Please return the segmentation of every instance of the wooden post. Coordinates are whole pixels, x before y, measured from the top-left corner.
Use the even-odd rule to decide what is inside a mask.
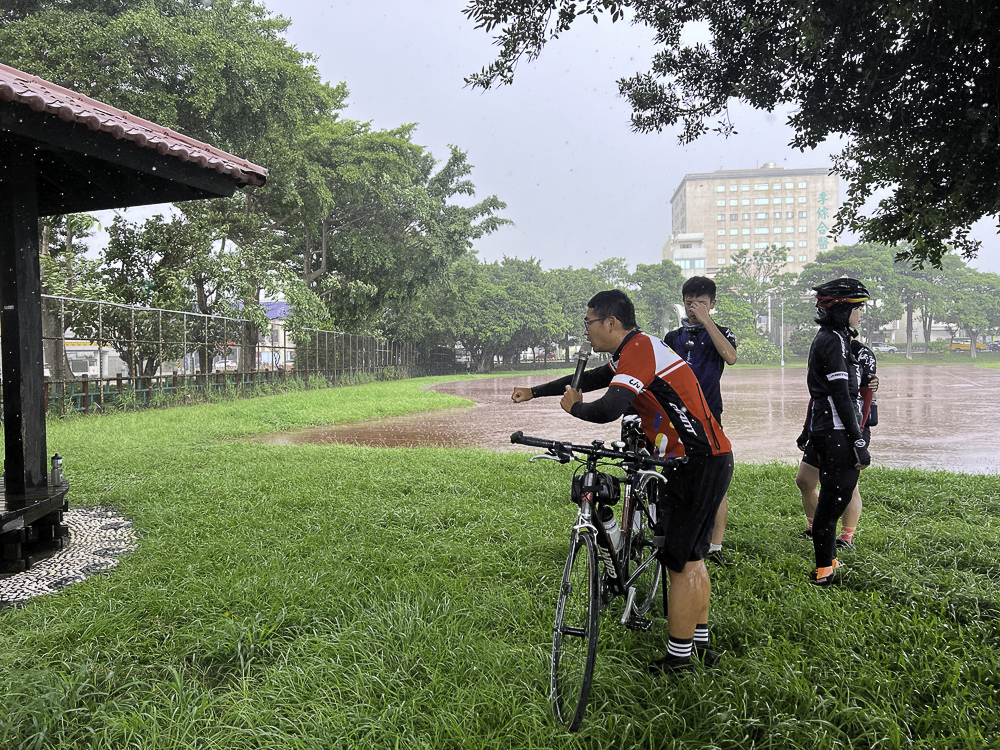
[[[4,478],[7,493],[16,495],[46,489],[47,480],[41,290],[39,261],[36,169],[34,149],[16,142],[0,140],[0,326],[4,428]]]

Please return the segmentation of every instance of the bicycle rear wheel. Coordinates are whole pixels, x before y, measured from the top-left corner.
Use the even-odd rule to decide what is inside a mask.
[[[642,564],[655,556],[656,549],[653,545],[653,526],[644,493],[635,493],[630,499],[629,508],[633,516],[629,535],[626,540],[624,549],[625,573],[626,580],[630,578]],[[644,616],[650,609],[656,595],[662,567],[656,563],[646,568],[632,584],[636,589],[636,596],[634,602],[635,614]]]
[[[582,723],[591,687],[597,647],[599,623],[599,568],[594,536],[589,530],[581,530],[576,537],[565,566],[558,599],[554,629],[551,668],[550,695],[556,717],[570,731],[575,731]]]

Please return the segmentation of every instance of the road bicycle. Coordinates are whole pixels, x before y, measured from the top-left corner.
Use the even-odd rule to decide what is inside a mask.
[[[623,439],[606,448],[600,439],[587,446],[528,436],[519,431],[511,435],[511,442],[545,449],[545,453],[531,457],[530,461],[545,459],[566,463],[576,461],[582,464],[574,478],[574,500],[579,503],[578,515],[570,536],[570,548],[560,584],[554,624],[550,680],[550,698],[556,718],[570,731],[576,731],[583,721],[592,683],[597,650],[600,613],[618,596],[627,597],[621,625],[645,633],[653,624],[643,617],[653,605],[661,573],[657,549],[663,542],[654,536],[655,508],[649,504],[647,488],[650,481],[667,482],[655,467],[676,467],[687,459],[654,457],[642,448],[638,423],[623,424]],[[622,540],[617,550],[597,508],[615,504],[622,496],[621,527]],[[625,479],[598,470],[610,466],[625,471]]]

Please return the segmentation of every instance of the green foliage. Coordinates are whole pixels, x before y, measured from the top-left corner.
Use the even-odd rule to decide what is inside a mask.
[[[648,70],[619,81],[620,92],[633,106],[633,128],[652,132],[681,123],[680,142],[689,142],[712,129],[727,135],[738,126],[728,118],[728,105],[734,98],[768,112],[785,105],[792,111],[793,148],[814,148],[831,136],[843,137],[847,145],[834,159],[834,169],[850,186],[834,231],[857,230],[869,241],[901,246],[903,256],[937,265],[951,245],[966,257],[980,246],[967,238],[971,224],[983,216],[995,216],[1000,208],[1000,140],[995,136],[1000,118],[994,96],[1000,77],[994,30],[1000,25],[1000,5],[974,0],[954,4],[923,0],[904,0],[889,4],[876,0],[847,3],[804,4],[795,0],[733,0],[729,2],[691,2],[687,0],[619,0],[583,3],[566,0],[530,4],[505,0],[474,0],[464,12],[479,28],[498,34],[498,58],[466,81],[481,87],[512,82],[517,62],[534,59],[548,42],[566,33],[577,19],[609,15],[614,22],[628,14],[633,22],[648,27],[660,46]],[[704,27],[711,36],[707,44],[682,33],[689,24]],[[868,200],[890,185],[868,217],[861,213]]]
[[[682,304],[681,294],[684,278],[678,266],[673,262],[665,260],[658,264],[638,264],[635,271],[630,278],[630,283],[636,289],[632,296],[636,309],[637,320],[641,328],[650,334],[662,337],[666,332],[679,325],[679,319],[673,307]]]
[[[780,350],[769,342],[754,333],[745,333],[738,337],[738,363],[752,365],[777,364],[780,360]]]

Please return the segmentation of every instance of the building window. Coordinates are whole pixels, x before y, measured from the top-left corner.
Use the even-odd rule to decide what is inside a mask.
[[[769,218],[769,213],[763,212],[758,212],[754,214],[754,218],[760,220],[765,220]]]
[[[725,192],[726,189],[725,186],[719,185],[721,186],[717,186],[716,191],[719,192]]]
[[[726,205],[726,204],[725,200],[717,200],[717,205],[718,207],[722,207]]]
[[[782,228],[780,227],[774,227],[773,229],[773,233],[778,234],[782,233]]]
[[[741,185],[741,191],[749,191],[750,189],[750,185],[748,184],[743,184],[745,185]]]
[[[721,228],[717,230],[717,234],[720,235],[724,235],[726,234],[726,230],[723,228]]]
[[[799,241],[798,244],[799,247],[807,247],[807,241]]]
[[[786,212],[785,217],[785,218],[790,219],[794,218],[794,212]]]
[[[774,218],[776,219],[780,219],[782,218],[782,214],[779,210],[779,212],[774,212]]]
[[[750,233],[750,229],[748,227],[744,227],[743,229],[742,227],[742,234],[747,235]]]
[[[717,264],[720,265],[724,265],[726,262],[726,258],[721,257],[717,259]]]
[[[758,227],[754,229],[754,234],[758,235],[765,234],[769,234],[769,227]]]
[[[805,182],[799,182],[798,185],[799,188],[805,188],[807,187],[807,183]]]
[[[791,204],[794,203],[794,198],[792,197],[786,197],[785,199],[785,203],[787,204]]]
[[[764,242],[759,242],[754,245],[755,249],[765,249],[769,247],[768,243]]]
[[[737,186],[735,185],[731,185],[728,189],[732,192],[737,191]]]
[[[720,221],[724,221],[725,219],[725,214],[718,214],[717,216],[717,220]]]
[[[741,245],[741,249],[750,249],[750,243],[746,242],[748,243],[742,243]]]
[[[804,211],[800,211],[799,213],[798,211],[798,217],[801,218],[807,218],[808,212]]]
[[[754,204],[757,205],[768,205],[769,202],[767,198],[756,198],[758,199],[754,199]]]
[[[756,183],[758,184],[754,184],[754,190],[766,191],[768,188],[768,184],[766,183]]]
[[[784,243],[784,247],[789,248],[795,247],[794,246],[794,242],[792,241],[785,241]]]
[[[740,201],[740,205],[745,206],[749,206],[750,204],[750,199],[741,199]]]
[[[786,233],[793,233],[794,231],[794,227],[792,226],[786,226],[785,229]]]
[[[696,268],[704,268],[705,266],[705,259],[701,258],[703,259],[694,259],[693,263],[693,267]]]
[[[807,202],[805,197],[799,197],[798,199],[798,203],[803,204]]]
[[[725,250],[726,246],[725,243],[721,243],[717,244],[717,250]]]
[[[794,256],[790,255],[789,254],[786,258],[786,262],[790,262],[788,263],[794,262]]]
[[[680,244],[680,249],[689,249],[693,246],[689,243],[687,244]]]
[[[808,256],[806,255],[799,255],[799,260],[800,262],[804,262],[807,261]]]
[[[729,201],[729,205],[732,206],[736,206],[737,204],[737,199],[732,199]]]
[[[807,227],[803,226],[799,226],[798,229],[799,232],[802,233],[807,231]]]
[[[736,221],[739,219],[739,215],[735,213],[729,215],[730,220],[732,221]]]
[[[786,182],[785,185],[785,189],[791,190],[794,186],[794,184],[790,182]]]
[[[779,197],[773,199],[773,203],[776,205],[781,205],[782,201],[783,200]]]
[[[730,243],[729,248],[729,249],[734,250],[738,249],[739,246],[738,243]]]
[[[781,183],[774,183],[771,187],[775,190],[780,190],[782,186]]]
[[[739,232],[740,231],[736,228],[731,228],[730,230],[730,234],[733,235],[737,235]]]

